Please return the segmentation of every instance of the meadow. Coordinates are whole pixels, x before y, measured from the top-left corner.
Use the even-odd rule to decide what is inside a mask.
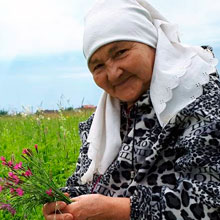
[[[20,158],[22,150],[25,148],[33,148],[36,143],[39,149],[43,154],[46,170],[52,175],[54,180],[60,187],[65,186],[66,180],[74,171],[81,143],[78,132],[78,126],[79,122],[84,121],[92,114],[92,110],[66,111],[59,110],[59,112],[47,114],[43,112],[39,112],[36,114],[30,115],[8,116],[4,116],[0,117],[0,156],[4,156],[9,160],[12,154],[16,158]],[[0,211],[0,220],[20,220],[27,219],[23,215],[22,209],[19,209],[14,217],[9,213]],[[29,219],[36,220],[43,220],[42,211],[42,206],[36,208],[36,212],[30,213]],[[5,171],[0,164],[0,176],[2,176]],[[0,197],[1,199],[1,192]]]

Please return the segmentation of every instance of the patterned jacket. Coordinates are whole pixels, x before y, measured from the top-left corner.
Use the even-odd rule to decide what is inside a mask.
[[[107,196],[120,197],[129,197],[131,202],[131,219],[134,220],[159,220],[163,219],[170,220],[203,220],[207,219],[220,220],[220,83],[217,74],[210,75],[210,82],[203,87],[203,94],[192,103],[183,109],[163,128],[159,124],[149,96],[149,91],[143,94],[130,111],[127,110],[126,104],[121,103],[121,131],[122,143],[120,151],[117,156],[104,175],[96,175],[91,183],[82,185],[80,178],[86,171],[91,161],[88,158],[87,154],[89,146],[87,139],[93,118],[93,115],[85,122],[80,123],[79,127],[82,144],[76,170],[72,176],[67,180],[67,186],[62,190],[70,193],[71,197],[92,193],[99,193]]]

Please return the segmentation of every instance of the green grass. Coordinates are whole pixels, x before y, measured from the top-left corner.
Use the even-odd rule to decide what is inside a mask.
[[[6,116],[0,117],[0,156],[5,156],[9,160],[12,154],[19,160],[23,148],[33,148],[36,143],[40,151],[43,152],[46,168],[48,172],[52,174],[55,181],[60,187],[64,186],[67,178],[72,174],[75,168],[75,164],[78,156],[79,148],[81,144],[78,133],[78,123],[85,120],[92,114],[92,111],[68,112],[63,112],[61,111],[57,114],[42,114],[26,116]],[[17,210],[17,214],[13,217],[8,213],[0,211],[0,220],[21,220],[26,219],[23,215],[22,209]],[[43,220],[42,211],[42,207],[37,207],[36,213],[31,213],[28,219],[35,220]],[[0,176],[5,172],[0,164]],[[0,197],[1,199],[1,192]]]

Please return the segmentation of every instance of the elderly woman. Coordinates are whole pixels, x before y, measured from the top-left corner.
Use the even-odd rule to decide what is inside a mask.
[[[220,219],[220,85],[216,69],[217,61],[208,47],[191,47],[180,43],[176,26],[170,23],[145,0],[98,0],[86,17],[84,40],[84,52],[90,70],[97,85],[105,91],[101,98],[96,111],[87,121],[79,125],[82,144],[76,170],[72,176],[67,180],[67,185],[62,191],[69,194],[73,201],[69,206],[62,202],[46,204],[43,210],[46,219],[93,220],[165,219],[169,220]],[[55,212],[58,207],[61,212]]]

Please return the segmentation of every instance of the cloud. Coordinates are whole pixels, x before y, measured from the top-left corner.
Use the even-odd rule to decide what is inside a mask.
[[[182,1],[170,0],[148,0],[154,6],[171,22],[178,24],[181,37],[182,41],[189,44],[200,45],[209,44],[217,46],[220,44],[220,27],[219,29],[220,22],[220,18],[219,14],[220,8],[220,0],[186,0]]]
[[[6,0],[8,1],[0,0],[0,59],[13,58],[18,55],[23,55],[23,56],[44,54],[59,53],[76,50],[82,50],[83,18],[83,14],[79,15],[79,11],[85,12],[88,8],[90,4],[86,4],[82,1],[68,0],[63,1],[55,0]],[[87,2],[92,2],[91,0]]]
[[[45,54],[63,53],[64,52],[82,50],[83,22],[83,18],[86,12],[96,0],[84,0],[80,1],[72,0],[67,0],[63,1],[57,0],[0,0],[0,59],[12,59],[17,56],[33,56]],[[165,16],[171,21],[179,25],[183,41],[190,44],[204,44],[219,45],[220,41],[219,37],[220,35],[220,18],[219,14],[220,8],[220,0],[186,0],[182,1],[170,0],[148,0],[153,5]]]

